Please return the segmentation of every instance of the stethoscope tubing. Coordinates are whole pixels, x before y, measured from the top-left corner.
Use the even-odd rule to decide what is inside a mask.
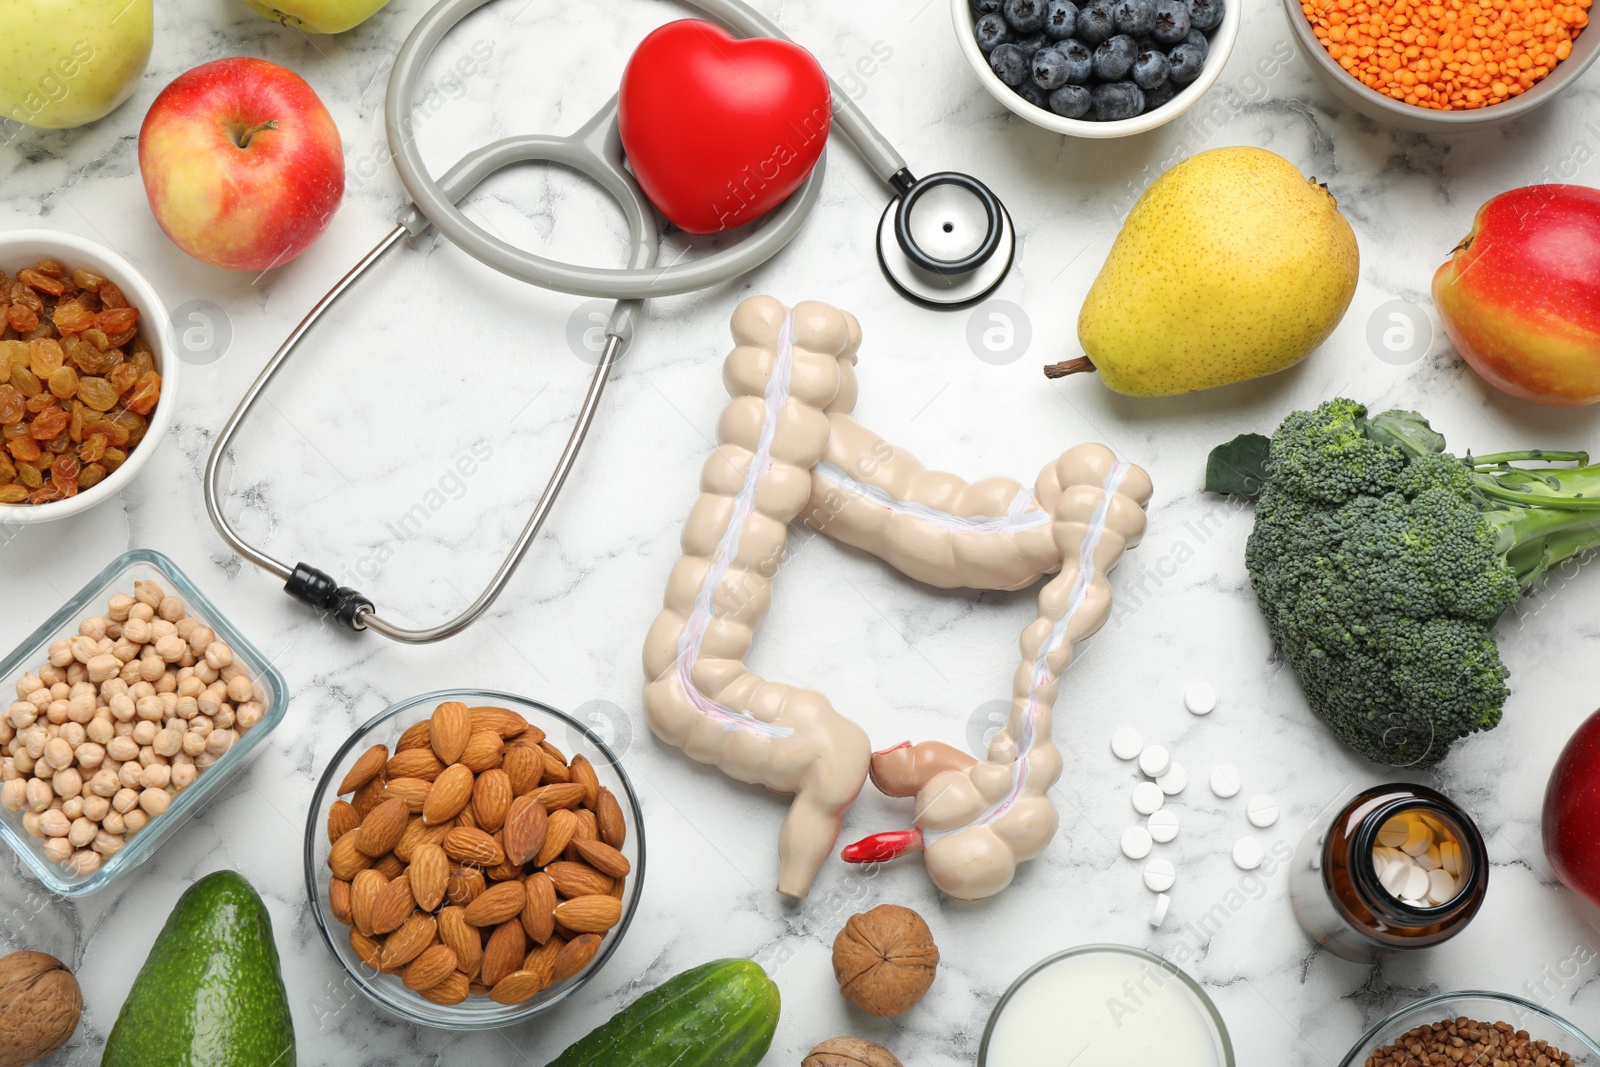
[[[461,19],[492,0],[442,0],[425,15],[401,47],[391,73],[385,105],[385,126],[395,165],[411,201],[394,228],[318,301],[282,343],[246,392],[214,442],[203,471],[204,505],[219,534],[241,557],[283,580],[288,593],[357,630],[368,628],[400,642],[418,644],[443,640],[467,628],[494,604],[537,537],[573,467],[595,417],[608,378],[632,336],[641,300],[707,289],[739,278],[777,253],[792,240],[819,200],[826,152],[801,187],[739,244],[688,263],[656,266],[655,214],[624,164],[616,122],[616,97],[571,137],[531,135],[503,139],[475,150],[439,179],[426,169],[406,121],[424,65],[442,39]],[[616,300],[602,351],[566,443],[518,538],[482,592],[464,611],[436,626],[412,629],[390,622],[358,591],[342,587],[328,574],[306,564],[291,566],[246,541],[223,514],[219,487],[222,463],[244,421],[295,350],[326,312],[392,247],[432,226],[458,247],[499,272],[552,291]],[[628,267],[619,269],[587,267],[551,260],[503,242],[466,217],[456,203],[490,173],[525,160],[569,166],[599,184],[616,200],[629,224],[631,245]],[[831,79],[833,124],[850,139],[873,172],[903,197],[918,186],[900,155]],[[775,24],[739,0],[684,0],[688,4],[740,34],[788,39]],[[914,196],[900,203],[901,216],[907,213]]]

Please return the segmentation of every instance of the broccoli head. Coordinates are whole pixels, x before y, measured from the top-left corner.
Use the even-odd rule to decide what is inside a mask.
[[[1374,761],[1398,766],[1437,763],[1459,737],[1497,725],[1508,690],[1495,636],[1496,620],[1555,564],[1600,545],[1600,471],[1581,453],[1525,452],[1461,459],[1444,452],[1445,441],[1415,412],[1389,412],[1370,418],[1361,404],[1339,399],[1288,416],[1270,440],[1249,434],[1215,450],[1208,466],[1208,489],[1256,495],[1256,518],[1246,551],[1248,573],[1271,634],[1297,672],[1310,705],[1342,741]]]

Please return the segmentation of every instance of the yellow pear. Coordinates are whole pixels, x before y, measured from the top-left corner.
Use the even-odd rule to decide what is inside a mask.
[[[1113,392],[1139,397],[1165,396],[1217,387],[1277,372],[1302,360],[1332,332],[1351,301],[1358,279],[1359,256],[1355,235],[1326,188],[1304,178],[1290,162],[1271,152],[1253,147],[1227,147],[1201,152],[1170,169],[1151,185],[1131,210],[1081,309],[1078,324],[1079,341],[1087,357],[1045,369],[1053,377],[1093,368]]]

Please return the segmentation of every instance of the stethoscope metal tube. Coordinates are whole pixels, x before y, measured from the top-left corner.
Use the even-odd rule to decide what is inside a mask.
[[[354,630],[369,629],[404,643],[425,643],[445,639],[465,629],[494,603],[533,543],[570,474],[597,411],[607,379],[633,335],[643,299],[683,294],[732,281],[763,263],[791,241],[819,199],[826,152],[801,187],[736,245],[690,262],[658,267],[656,217],[625,163],[617,130],[615,97],[571,137],[531,135],[506,138],[473,151],[437,180],[422,163],[408,120],[424,64],[442,39],[459,21],[491,0],[442,0],[423,17],[396,55],[385,104],[385,129],[397,170],[411,200],[396,228],[334,285],[288,336],[246,392],[216,440],[204,468],[205,507],[221,536],[246,559],[284,580],[287,593]],[[416,630],[383,619],[367,597],[307,563],[288,565],[247,542],[224,516],[219,488],[222,460],[256,402],[324,313],[393,246],[430,228],[494,270],[549,290],[616,300],[606,328],[605,344],[568,439],[520,535],[483,591],[465,610],[440,625]],[[1000,283],[1010,265],[1015,241],[1008,214],[987,187],[969,176],[945,172],[917,181],[901,157],[840,88],[832,83],[833,125],[851,140],[868,165],[896,193],[879,227],[879,258],[887,277],[905,296],[937,306],[958,306],[982,297]],[[632,246],[626,268],[597,268],[559,262],[510,245],[467,218],[457,203],[492,173],[521,162],[550,162],[574,169],[607,190],[624,213]],[[982,215],[941,208],[952,219],[943,222],[944,233],[986,230],[975,248],[952,259],[929,254],[914,237],[913,215],[921,195],[941,185],[970,191]],[[686,0],[692,6],[744,36],[785,37],[774,24],[740,0]],[[897,243],[892,255],[885,247],[886,237]]]

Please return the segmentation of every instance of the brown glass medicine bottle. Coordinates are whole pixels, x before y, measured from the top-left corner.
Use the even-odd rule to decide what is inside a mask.
[[[1373,787],[1357,795],[1325,825],[1312,825],[1300,843],[1291,869],[1290,892],[1295,912],[1303,927],[1321,946],[1346,959],[1369,963],[1387,952],[1424,948],[1447,940],[1466,926],[1480,908],[1487,885],[1489,864],[1482,836],[1465,810],[1434,790],[1406,782]],[[1454,891],[1441,901],[1404,899],[1383,884],[1374,852],[1380,850],[1380,832],[1409,822],[1431,826],[1437,840],[1454,843]]]

